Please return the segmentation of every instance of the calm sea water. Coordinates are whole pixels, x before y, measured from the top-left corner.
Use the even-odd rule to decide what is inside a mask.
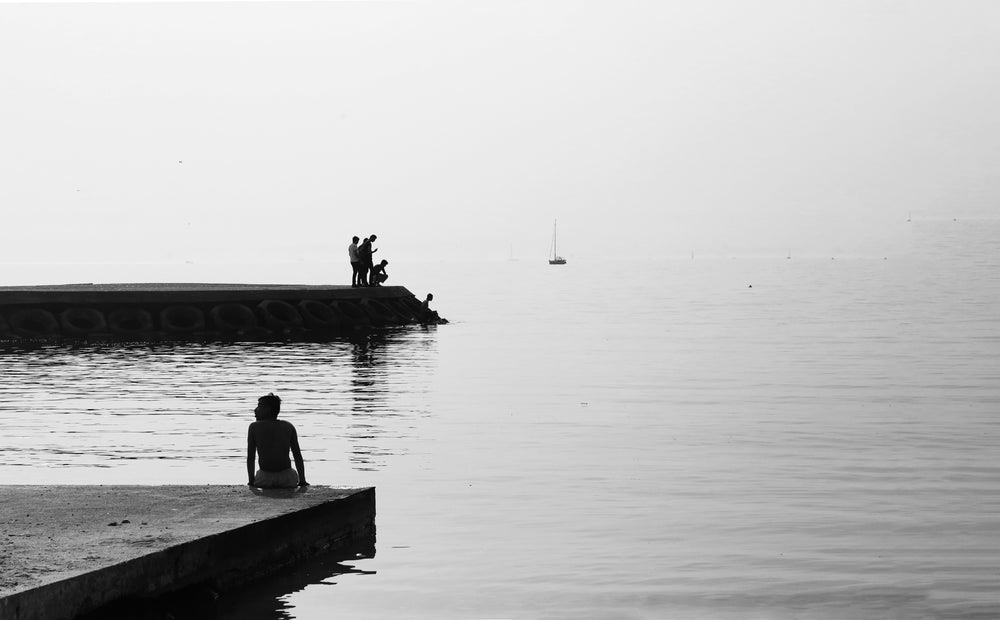
[[[407,328],[335,343],[47,348],[0,353],[0,475],[3,483],[243,484],[245,431],[257,396],[273,390],[284,398],[283,416],[298,426],[311,483],[377,487],[377,552],[374,558],[317,562],[269,582],[227,611],[227,618],[623,618],[1000,618],[1000,284],[1000,225],[995,222],[914,222],[909,252],[882,257],[702,258],[639,262],[571,260],[565,267],[548,267],[543,259],[414,265],[401,281],[418,295],[433,289],[438,309],[453,323],[435,328]],[[331,281],[319,266],[298,281]]]

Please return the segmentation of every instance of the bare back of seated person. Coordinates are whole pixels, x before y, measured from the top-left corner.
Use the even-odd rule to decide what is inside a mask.
[[[272,394],[258,400],[258,406],[255,410],[256,421],[250,424],[248,431],[247,469],[249,486],[262,487],[279,487],[284,488],[307,485],[304,469],[304,464],[295,427],[289,422],[277,419],[277,414],[280,409],[280,399]],[[254,474],[255,459],[259,461],[260,469]],[[291,468],[290,453],[294,459],[297,470]]]
[[[297,441],[294,426],[285,420],[270,419],[272,420],[262,420],[251,423],[249,431],[255,444],[260,468],[266,471],[273,472],[281,471],[291,467],[290,452],[293,440]]]

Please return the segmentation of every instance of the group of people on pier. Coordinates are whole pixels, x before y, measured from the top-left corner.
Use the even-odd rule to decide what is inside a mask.
[[[373,254],[378,251],[372,246],[378,236],[373,234],[361,241],[358,236],[353,236],[352,241],[348,248],[349,257],[352,268],[352,287],[370,287],[381,286],[389,276],[384,268],[388,265],[388,261],[383,259],[377,264],[373,263]],[[433,299],[433,295],[428,293],[421,305],[420,321],[437,323],[446,321],[440,317],[436,311],[430,309],[430,303]]]
[[[289,422],[277,419],[281,405],[281,398],[271,393],[259,398],[257,407],[254,411],[256,420],[250,424],[248,431],[246,466],[249,486],[261,488],[291,488],[309,486],[305,474],[305,467],[295,427]],[[389,262],[383,259],[379,264],[373,264],[372,256],[377,250],[371,246],[378,236],[372,234],[359,244],[359,237],[354,236],[349,247],[349,254],[352,267],[352,287],[367,286],[379,286],[388,278],[384,268]],[[435,323],[447,322],[429,307],[434,295],[429,292],[421,303],[420,316],[422,321]],[[294,469],[289,458],[289,452],[294,460]]]
[[[359,236],[354,236],[348,249],[352,270],[352,287],[380,286],[389,277],[384,268],[388,265],[388,261],[383,259],[377,265],[373,261],[373,254],[378,251],[372,246],[378,235],[373,234],[363,240],[359,246]]]

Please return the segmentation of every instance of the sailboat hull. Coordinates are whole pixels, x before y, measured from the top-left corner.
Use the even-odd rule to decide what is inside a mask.
[[[550,265],[562,265],[566,264],[566,259],[559,257],[555,257],[557,258],[551,259],[548,261]]]

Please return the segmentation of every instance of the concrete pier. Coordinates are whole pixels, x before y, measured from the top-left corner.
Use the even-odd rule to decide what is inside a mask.
[[[350,489],[315,486],[285,490],[263,490],[239,486],[0,486],[0,617],[4,620],[55,620],[76,618],[124,601],[150,599],[192,588],[222,593],[317,554],[374,547],[375,488]]]
[[[91,341],[236,340],[240,341],[325,340],[359,329],[375,329],[423,322],[421,303],[403,286],[357,287],[339,285],[207,284],[143,283],[85,284],[0,287],[0,341],[14,344],[26,342]]]

